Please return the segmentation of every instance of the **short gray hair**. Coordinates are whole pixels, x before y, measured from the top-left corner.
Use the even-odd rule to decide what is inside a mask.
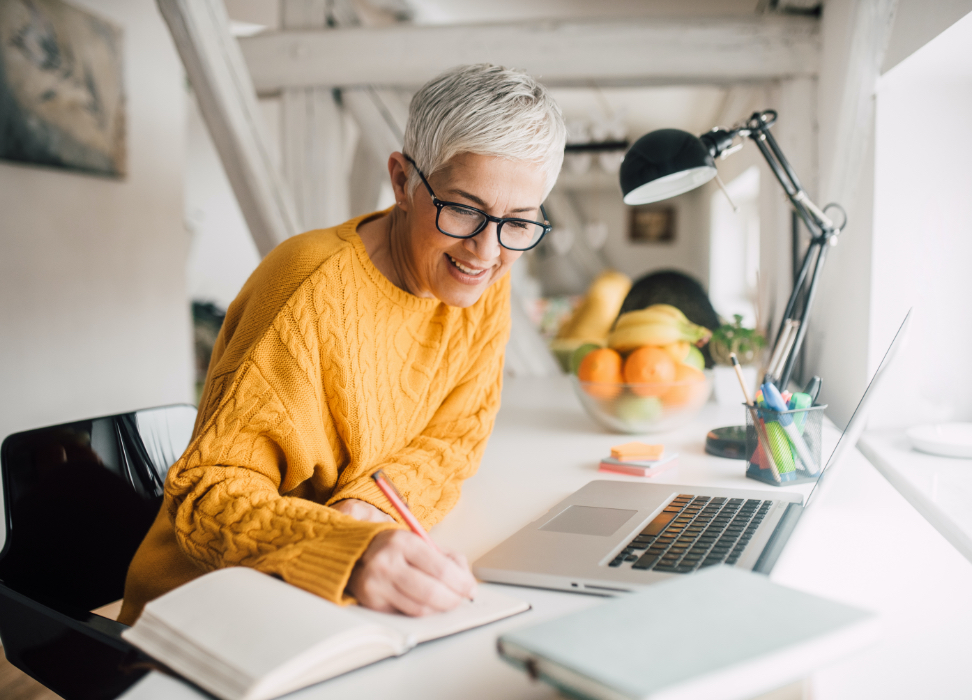
[[[555,184],[563,162],[566,131],[562,111],[543,86],[525,73],[490,64],[475,64],[455,67],[427,83],[412,97],[404,139],[404,151],[428,177],[446,165],[450,159],[463,152],[539,163],[546,176],[544,198]],[[407,191],[410,198],[420,180],[414,169],[409,175]]]

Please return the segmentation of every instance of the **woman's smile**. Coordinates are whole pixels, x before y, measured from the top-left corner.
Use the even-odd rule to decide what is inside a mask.
[[[450,270],[454,277],[461,283],[475,285],[481,283],[484,279],[489,267],[477,267],[471,264],[465,264],[448,253],[444,255],[450,263]]]

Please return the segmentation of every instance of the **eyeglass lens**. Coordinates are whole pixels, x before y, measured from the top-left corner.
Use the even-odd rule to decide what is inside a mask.
[[[470,237],[482,229],[487,221],[483,214],[474,209],[453,205],[446,205],[441,208],[438,218],[438,227],[447,234],[459,237]],[[544,227],[536,223],[524,220],[513,219],[505,221],[499,229],[499,239],[502,246],[512,249],[524,249],[530,247],[540,239],[544,232]]]

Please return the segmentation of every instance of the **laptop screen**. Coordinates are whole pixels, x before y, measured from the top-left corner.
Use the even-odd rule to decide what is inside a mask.
[[[844,453],[855,446],[866,425],[867,414],[885,375],[906,342],[910,318],[912,312],[910,309],[905,317],[885,355],[870,382],[840,438],[834,450],[805,502],[804,507],[809,507],[812,498],[820,491],[822,483],[834,464],[841,459]]]

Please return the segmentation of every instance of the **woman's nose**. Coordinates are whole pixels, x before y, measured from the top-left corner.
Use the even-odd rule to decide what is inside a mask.
[[[495,222],[490,221],[485,228],[472,238],[466,239],[464,242],[466,248],[484,262],[491,262],[499,257],[501,250],[498,237],[497,226]]]

